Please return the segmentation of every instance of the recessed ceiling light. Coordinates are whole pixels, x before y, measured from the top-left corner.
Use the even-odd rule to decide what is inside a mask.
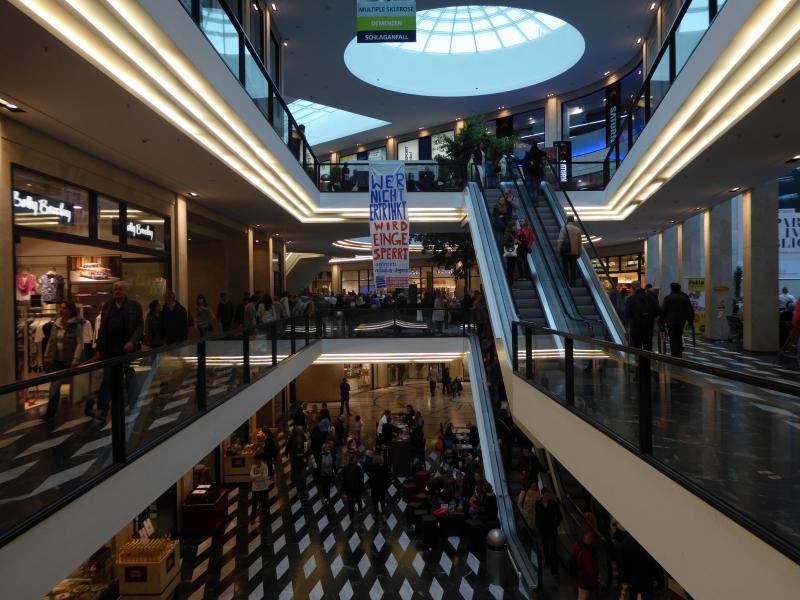
[[[643,39],[644,38],[640,37],[638,38],[637,39],[636,44],[639,45],[642,43]]]
[[[24,112],[19,106],[0,97],[0,107],[4,108],[12,112]]]
[[[198,193],[194,192],[189,192],[189,195],[192,197],[198,197]]]
[[[188,239],[187,237],[187,241],[192,241],[192,238],[189,237]]]
[[[604,74],[604,76],[607,76],[611,74],[611,71],[606,71]]]
[[[422,131],[424,128],[425,127],[419,127],[418,130]]]
[[[259,5],[258,7],[257,3],[253,2],[252,5],[253,9],[258,12],[259,10]]]
[[[657,3],[655,2],[653,2],[650,7],[650,9],[651,11],[656,9]]]
[[[800,155],[795,155],[785,162],[790,163],[794,163],[800,161]]]
[[[286,47],[288,46],[288,41],[283,41],[283,46]]]
[[[730,189],[729,192],[734,193],[739,192],[742,188],[739,186],[737,186]]]
[[[275,2],[272,2],[271,5],[271,7],[273,11],[278,11],[277,6]]]
[[[702,207],[697,207],[693,210],[696,212],[700,212],[704,210]]]

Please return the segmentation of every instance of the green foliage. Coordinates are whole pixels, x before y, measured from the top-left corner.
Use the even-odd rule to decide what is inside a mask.
[[[453,232],[451,233],[424,233],[412,234],[411,239],[422,244],[424,252],[430,254],[429,263],[443,269],[452,269],[456,279],[466,280],[471,268],[475,263],[475,253],[471,235],[467,232]]]
[[[465,126],[456,134],[452,140],[448,139],[444,142],[445,157],[439,160],[456,163],[463,170],[469,161],[474,150],[482,141],[486,141],[495,156],[501,156],[512,152],[515,144],[520,141],[519,136],[515,135],[499,138],[489,132],[490,128],[485,119],[479,116],[469,116],[466,121]]]

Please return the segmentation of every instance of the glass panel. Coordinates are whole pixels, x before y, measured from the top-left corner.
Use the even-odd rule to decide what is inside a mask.
[[[684,65],[695,48],[702,38],[709,26],[709,0],[692,0],[675,33],[675,40],[676,74],[680,73]]]
[[[630,144],[629,135],[628,125],[627,120],[621,123],[621,129],[619,139],[619,145],[618,145],[620,160],[624,160],[629,150],[629,142]]]
[[[664,55],[654,69],[650,82],[650,114],[652,115],[660,104],[670,87],[669,68],[669,47],[664,51]]]
[[[269,94],[268,82],[256,60],[253,57],[249,49],[245,46],[245,88],[248,94],[258,107],[264,116],[268,117],[268,98]]]
[[[563,124],[562,139],[568,139],[572,141],[572,150],[573,156],[579,156],[606,149],[606,108],[605,104],[606,94],[605,88],[583,97],[563,103],[562,114]]]
[[[130,284],[128,295],[142,305],[143,309],[147,312],[149,304],[154,300],[162,301],[167,288],[167,267],[166,262],[158,260],[133,262],[123,259],[122,264],[122,279]]]
[[[127,215],[126,238],[128,245],[143,247],[158,250],[164,250],[165,246],[166,226],[164,217],[135,208],[127,206]]]
[[[632,120],[633,131],[632,144],[635,142],[645,125],[645,113],[644,96],[640,96],[636,102],[631,116]]]
[[[642,67],[640,64],[636,69],[622,79],[620,83],[620,104],[622,119],[626,116],[637,95],[643,86]]]
[[[200,0],[200,27],[214,47],[217,52],[237,78],[239,78],[239,34],[222,6],[218,0]]]
[[[534,332],[532,336],[533,372],[532,382],[562,404],[566,402],[566,394],[563,353],[563,340],[558,336],[538,332]],[[518,354],[520,371],[524,378],[526,372],[526,350],[524,335],[520,337]]]
[[[89,200],[87,191],[52,178],[21,168],[12,168],[12,203],[15,225],[80,236],[89,237]]]
[[[120,243],[119,220],[119,203],[98,195],[97,211],[98,239]]]
[[[180,2],[187,11],[191,14],[192,8],[192,0],[180,0]]]
[[[206,340],[206,375],[207,403],[209,407],[214,406],[225,399],[243,385],[243,348],[240,335],[232,333],[222,340]]]
[[[514,134],[519,136],[519,138],[529,144],[531,141],[544,142],[544,109],[542,108],[513,115],[513,130]]]
[[[250,0],[242,3],[242,10],[244,14],[242,20],[243,28],[248,39],[259,55],[263,55],[264,25],[265,5],[263,0]]]
[[[0,418],[0,431],[4,432],[0,452],[0,470],[4,475],[0,488],[3,509],[0,513],[0,532],[9,529],[57,500],[108,468],[112,462],[111,439],[105,423],[85,417],[86,402],[93,399],[102,382],[102,368],[85,374],[27,387],[17,392],[2,397],[4,410],[18,410]],[[51,423],[44,420],[49,398],[53,398]]]
[[[115,383],[122,377],[125,387],[126,439],[128,453],[149,444],[193,416],[198,412],[196,395],[197,375],[196,346],[188,346],[176,350],[161,352],[156,355],[135,361],[127,369],[116,371],[112,368],[107,370],[112,397]]]

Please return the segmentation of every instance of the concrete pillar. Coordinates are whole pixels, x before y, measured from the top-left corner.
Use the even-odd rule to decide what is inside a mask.
[[[16,350],[15,299],[13,283],[15,279],[13,222],[10,158],[6,155],[7,145],[3,133],[4,121],[0,117],[0,196],[3,200],[0,206],[0,280],[7,284],[0,286],[0,305],[3,309],[0,313],[0,339],[6,340],[0,350],[0,384],[13,382],[16,378]],[[0,397],[0,414],[7,414],[15,411],[14,393],[5,398]]]
[[[254,287],[254,279],[255,275],[254,270],[254,233],[252,228],[248,227],[247,230],[247,245],[248,267],[247,271],[248,275],[248,282],[247,291],[252,294]]]
[[[272,260],[272,256],[274,245],[272,236],[269,236],[266,241],[267,261],[267,280],[265,284],[266,293],[270,294],[273,298],[277,297],[274,287],[273,265]]]
[[[660,274],[660,299],[663,300],[664,296],[668,294],[670,290],[669,285],[674,282],[679,282],[680,262],[679,227],[671,227],[661,233],[661,253],[659,258]]]
[[[681,274],[679,280],[684,291],[688,291],[688,279],[704,278],[704,214],[699,214],[682,223],[680,244],[681,252]]]
[[[177,195],[172,222],[172,289],[176,294],[178,301],[185,306],[189,306],[188,259],[188,236],[187,203],[184,196]]]
[[[545,141],[544,146],[549,147],[553,146],[553,142],[562,139],[561,122],[561,105],[557,97],[549,97],[545,104]]]
[[[704,237],[705,259],[705,285],[706,325],[704,335],[708,340],[727,339],[728,335],[727,316],[732,313],[733,290],[732,237],[731,233],[732,219],[731,201],[727,201],[705,211],[705,230]]]
[[[776,307],[776,295],[778,291],[778,229],[775,222],[778,212],[778,185],[776,180],[744,192],[742,209],[744,245],[743,284],[743,303],[744,349],[757,352],[773,352],[779,347],[779,331]]]
[[[656,288],[660,288],[660,275],[661,271],[660,262],[660,234],[655,234],[646,240],[646,283],[651,284]]]
[[[397,140],[393,137],[389,137],[386,144],[387,160],[397,160]]]

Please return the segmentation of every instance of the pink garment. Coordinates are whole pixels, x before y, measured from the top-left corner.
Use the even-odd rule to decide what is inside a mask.
[[[16,276],[16,297],[17,301],[26,301],[30,300],[30,295],[36,292],[36,280],[34,275],[29,273],[21,273]]]

